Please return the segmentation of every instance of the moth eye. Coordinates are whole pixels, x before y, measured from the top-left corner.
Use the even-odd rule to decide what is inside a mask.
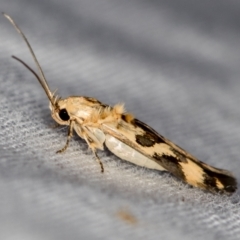
[[[70,119],[70,118],[66,109],[61,109],[59,112],[59,117],[62,119],[60,120],[67,121]]]

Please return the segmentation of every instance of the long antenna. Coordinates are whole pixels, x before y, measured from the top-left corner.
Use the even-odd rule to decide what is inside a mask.
[[[20,62],[32,72],[36,77],[43,88],[50,101],[53,107],[55,105],[54,103],[53,94],[50,90],[45,77],[42,69],[37,59],[31,46],[23,32],[21,30],[10,16],[3,12],[2,14],[6,17],[15,28],[19,34],[20,34],[27,45],[33,58],[38,69],[38,71],[40,75],[40,77],[26,64],[21,60],[20,59],[13,56],[13,58],[14,58]]]

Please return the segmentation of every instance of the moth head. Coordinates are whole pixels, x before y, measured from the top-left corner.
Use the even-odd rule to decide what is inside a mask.
[[[66,100],[62,99],[57,99],[59,100],[56,100],[54,105],[50,102],[49,106],[51,111],[52,118],[59,124],[62,125],[69,125],[70,123],[70,115],[67,109]]]

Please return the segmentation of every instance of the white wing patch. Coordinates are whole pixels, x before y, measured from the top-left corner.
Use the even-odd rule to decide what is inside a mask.
[[[162,170],[160,171],[167,170],[163,168],[163,167],[155,162],[151,159],[146,157],[142,154],[125,144],[114,137],[110,135],[106,135],[106,138],[105,143],[107,147],[111,152],[117,156],[122,159],[130,162],[137,165],[151,169]]]

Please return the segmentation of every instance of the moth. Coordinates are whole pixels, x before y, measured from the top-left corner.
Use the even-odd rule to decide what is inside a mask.
[[[101,172],[104,172],[103,164],[97,154],[97,150],[104,150],[104,145],[114,154],[122,159],[143,167],[169,172],[179,179],[193,186],[215,193],[224,193],[230,195],[237,189],[237,182],[233,175],[227,171],[213,167],[199,160],[158,133],[148,125],[135,118],[132,114],[125,111],[123,104],[118,104],[112,107],[99,101],[95,98],[82,96],[71,96],[63,99],[50,90],[42,69],[27,39],[21,30],[9,15],[3,14],[15,28],[22,37],[29,49],[38,69],[38,74],[24,62],[15,56],[11,56],[20,62],[34,74],[44,90],[50,102],[49,104],[52,118],[60,125],[64,125],[68,126],[68,134],[65,146],[56,153],[61,153],[65,151],[74,132],[80,137],[85,140],[87,144],[92,151],[101,168]]]

